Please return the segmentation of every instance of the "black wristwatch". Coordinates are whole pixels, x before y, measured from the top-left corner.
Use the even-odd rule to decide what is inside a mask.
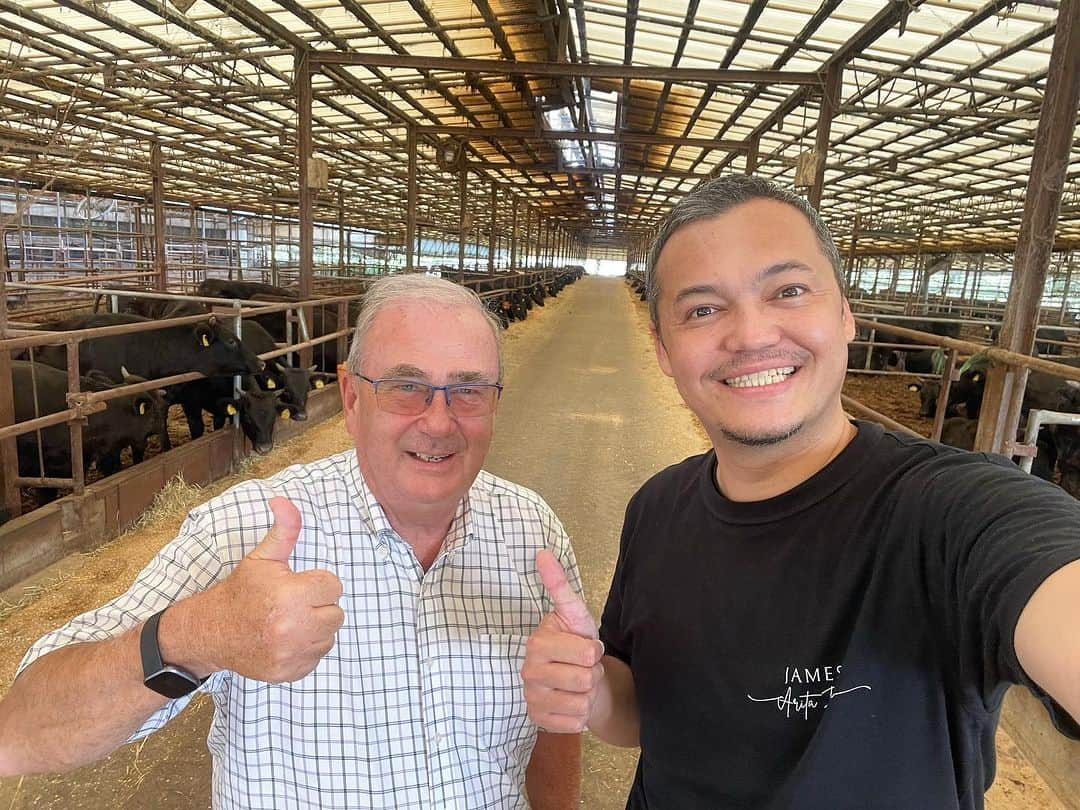
[[[158,643],[158,626],[164,609],[148,619],[143,626],[140,637],[140,649],[144,681],[146,687],[170,699],[175,699],[188,695],[205,682],[206,678],[200,679],[178,667],[163,664]]]

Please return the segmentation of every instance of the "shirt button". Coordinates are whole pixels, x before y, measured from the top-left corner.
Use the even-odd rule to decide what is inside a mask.
[[[388,559],[390,553],[388,548],[384,545],[379,545],[376,550],[376,555],[380,560],[384,561]]]

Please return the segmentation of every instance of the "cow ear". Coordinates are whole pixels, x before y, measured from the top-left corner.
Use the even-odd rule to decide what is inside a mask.
[[[204,324],[197,324],[193,331],[197,341],[201,347],[206,348],[210,347],[212,334],[211,330]]]
[[[265,381],[265,390],[273,390],[277,388],[276,382],[274,380],[272,376],[266,376]]]
[[[153,403],[147,396],[137,396],[134,401],[133,406],[134,411],[138,416],[143,416],[149,413],[153,410]]]
[[[316,389],[320,389],[324,387],[326,383],[322,377],[313,377],[312,380],[313,387]]]
[[[293,407],[287,404],[277,404],[277,408],[279,415],[282,420],[288,420],[292,419],[293,413]]]

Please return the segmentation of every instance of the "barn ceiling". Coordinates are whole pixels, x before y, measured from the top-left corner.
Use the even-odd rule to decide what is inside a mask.
[[[404,238],[410,126],[418,132],[419,223],[436,230],[457,217],[457,181],[434,161],[441,140],[467,132],[469,206],[476,221],[509,227],[510,199],[594,244],[631,245],[653,226],[675,199],[712,172],[742,172],[755,153],[757,172],[791,186],[800,154],[812,149],[827,68],[844,66],[825,173],[822,211],[844,241],[859,215],[859,252],[1003,248],[1016,240],[1058,11],[1056,0],[969,2],[965,0],[787,0],[783,2],[708,0],[150,0],[0,0],[0,176],[57,189],[147,195],[152,142],[161,143],[168,199],[257,211],[295,207],[297,119],[294,67],[298,50],[313,54],[313,153],[329,162],[330,182],[317,201],[317,218],[379,228]],[[1061,247],[1080,247],[1080,149],[1072,148],[1056,240]],[[506,75],[459,59],[557,65],[545,73]],[[351,54],[403,57],[397,62],[366,66],[317,58]],[[634,67],[575,76],[575,64]],[[557,141],[543,131],[579,133]]]

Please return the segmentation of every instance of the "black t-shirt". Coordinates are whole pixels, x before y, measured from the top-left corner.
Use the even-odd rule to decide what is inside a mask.
[[[599,633],[608,651],[632,668],[641,720],[641,754],[628,808],[738,808],[858,810],[980,808],[995,771],[994,732],[1007,684],[1024,683],[1041,697],[1062,730],[1080,738],[1080,728],[1025,676],[1012,646],[1015,625],[1031,594],[1051,572],[1080,557],[1080,502],[999,457],[966,453],[860,422],[854,440],[818,474],[781,496],[758,502],[731,502],[715,487],[715,453],[693,457],[654,476],[632,499],[627,509],[620,554]]]

